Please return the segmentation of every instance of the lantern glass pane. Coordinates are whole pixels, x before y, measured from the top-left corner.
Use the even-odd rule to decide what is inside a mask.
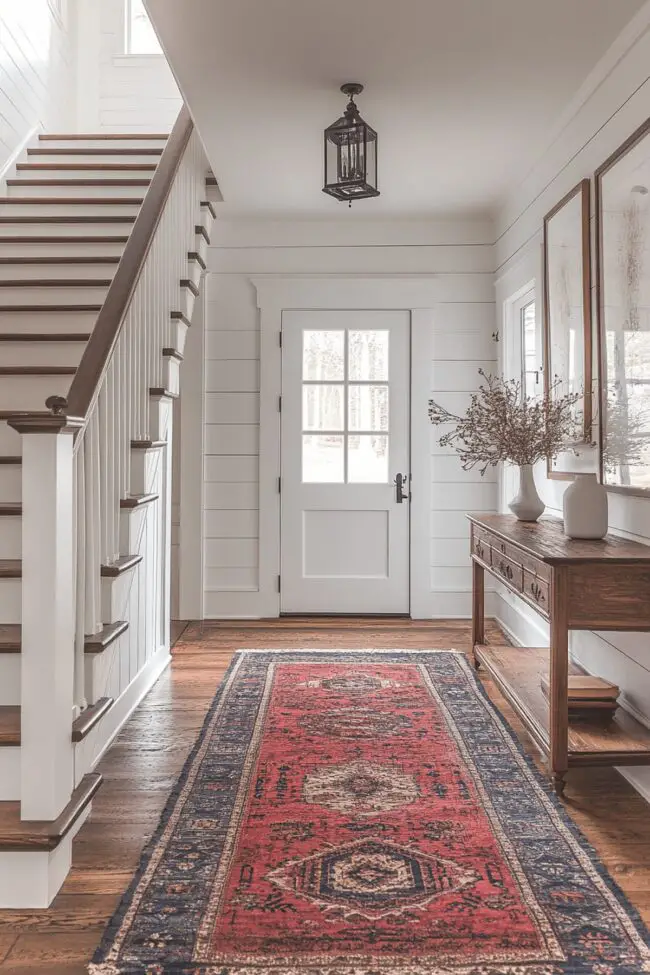
[[[367,166],[366,173],[366,182],[374,188],[377,188],[377,140],[376,136],[373,140],[368,140],[366,147]]]
[[[326,139],[325,162],[326,166],[325,181],[326,185],[335,184],[338,180],[338,171],[339,167],[338,160],[338,148],[330,139]]]

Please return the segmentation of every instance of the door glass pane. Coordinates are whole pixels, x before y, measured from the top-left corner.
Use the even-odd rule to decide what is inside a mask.
[[[344,436],[303,435],[302,477],[303,483],[344,483]]]
[[[303,379],[315,381],[344,381],[344,352],[345,332],[341,330],[334,331],[326,330],[304,330],[303,335]]]
[[[385,330],[349,330],[349,379],[354,380],[368,381],[375,380],[388,380],[389,331]]]
[[[357,435],[351,434],[348,439],[348,482],[353,483],[388,483],[388,437],[379,435]]]
[[[388,387],[376,385],[349,385],[349,407],[348,429],[358,431],[387,431],[389,427],[388,422]]]
[[[303,385],[303,430],[308,431],[314,430],[343,431],[344,427],[344,385],[317,384],[319,385]]]

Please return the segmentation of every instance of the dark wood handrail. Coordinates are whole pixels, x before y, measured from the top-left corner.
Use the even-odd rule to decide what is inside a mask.
[[[193,130],[193,123],[187,107],[183,106],[168,139],[133,227],[117,269],[69,390],[67,397],[49,397],[46,404],[53,414],[67,417],[72,425],[78,429],[84,427],[96,400],[122,328],[174,180]],[[26,416],[16,423],[16,430],[21,425]]]

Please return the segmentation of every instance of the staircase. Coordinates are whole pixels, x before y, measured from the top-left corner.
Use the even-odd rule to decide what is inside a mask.
[[[176,396],[185,338],[201,283],[214,208],[207,198],[209,170],[202,147],[184,108],[171,135],[41,135],[16,166],[0,202],[0,907],[45,907],[51,901],[69,869],[72,839],[86,817],[102,777],[92,770],[113,736],[169,660],[169,580],[171,441],[171,400]]]

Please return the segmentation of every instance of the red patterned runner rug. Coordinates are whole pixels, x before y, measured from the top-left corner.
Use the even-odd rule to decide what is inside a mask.
[[[522,754],[514,738],[484,694],[463,656],[452,652],[341,652],[278,651],[238,653],[220,688],[197,743],[132,884],[89,969],[95,975],[497,975],[634,975],[650,971],[649,934]]]

